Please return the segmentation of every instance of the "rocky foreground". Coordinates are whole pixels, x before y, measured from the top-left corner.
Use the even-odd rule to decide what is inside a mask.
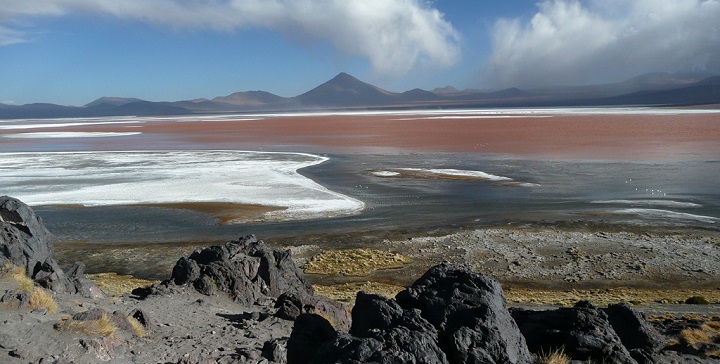
[[[313,289],[298,271],[288,251],[271,250],[252,236],[197,251],[178,260],[169,279],[120,297],[107,297],[83,275],[81,263],[65,274],[52,258],[52,238],[30,208],[13,198],[0,197],[0,265],[6,273],[0,281],[0,363],[452,363],[550,363],[549,353],[555,353],[560,362],[637,363],[714,363],[720,359],[720,323],[700,318],[692,322],[669,316],[651,323],[626,303],[599,308],[582,301],[573,307],[545,310],[507,309],[502,288],[494,278],[473,272],[469,266],[454,264],[436,265],[393,299],[359,292],[351,312],[340,303],[315,295]],[[32,281],[29,286],[10,272],[19,270]],[[47,292],[56,306],[38,299],[38,292]]]

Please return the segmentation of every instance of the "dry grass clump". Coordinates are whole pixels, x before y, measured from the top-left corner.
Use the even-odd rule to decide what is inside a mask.
[[[33,310],[41,308],[45,308],[49,313],[53,314],[57,312],[58,306],[54,299],[48,292],[41,288],[35,288],[30,294],[28,303],[29,309]]]
[[[128,317],[127,320],[128,322],[132,328],[134,334],[139,337],[143,337],[146,335],[146,331],[144,326],[136,319],[133,317]]]
[[[701,327],[702,330],[712,333],[718,336],[720,336],[720,321],[711,320],[704,323]]]
[[[559,349],[555,350],[548,353],[541,353],[537,359],[536,364],[567,364],[572,359],[566,353],[565,355],[564,348]]]
[[[673,338],[668,341],[668,345],[678,347],[691,348],[695,350],[702,350],[705,357],[712,358],[720,358],[720,347],[716,344],[720,343],[720,322],[715,317],[704,322],[697,328],[685,329],[680,332],[677,337]]]
[[[0,269],[1,276],[9,276],[18,286],[18,290],[25,292],[32,292],[34,288],[34,281],[26,276],[25,269],[8,262],[3,265]]]
[[[678,336],[678,340],[681,345],[688,346],[696,348],[703,344],[710,343],[711,341],[710,337],[706,331],[699,329],[686,329],[682,330]]]
[[[57,326],[58,329],[62,331],[73,331],[92,336],[114,337],[118,329],[107,314],[103,314],[96,320],[81,321],[73,320],[61,321]]]
[[[3,276],[9,276],[17,285],[19,291],[29,293],[28,302],[28,307],[32,310],[43,308],[52,314],[56,313],[58,309],[58,306],[51,294],[39,287],[35,287],[35,282],[25,274],[25,269],[10,263],[5,263],[0,270]]]
[[[119,275],[113,272],[108,273],[86,274],[84,276],[94,282],[106,295],[115,296],[119,296],[127,293],[131,293],[134,289],[141,287],[147,287],[153,284],[159,283],[159,281],[153,281],[136,278],[130,275]]]
[[[342,250],[324,251],[312,258],[304,267],[304,272],[308,274],[340,274],[350,276],[365,276],[376,270],[391,269],[401,268],[412,261],[409,258],[399,254],[386,251],[367,249],[350,249],[348,250]]]
[[[705,352],[704,355],[710,358],[720,358],[720,348],[716,348],[718,349],[713,349]]]
[[[684,304],[689,296],[701,296],[710,302],[720,302],[720,290],[712,289],[669,289],[665,290],[649,289],[640,289],[621,287],[602,289],[582,289],[560,290],[531,289],[520,287],[503,287],[509,303],[530,304],[547,304],[567,306],[571,306],[580,300],[589,300],[598,305],[604,305],[622,302],[628,302],[635,305],[641,305],[653,302],[661,303]]]
[[[313,286],[316,294],[322,296],[351,305],[354,304],[355,298],[358,292],[363,291],[367,293],[377,294],[388,298],[392,298],[405,287],[377,282],[356,282],[354,283],[347,283],[329,286],[317,285]]]

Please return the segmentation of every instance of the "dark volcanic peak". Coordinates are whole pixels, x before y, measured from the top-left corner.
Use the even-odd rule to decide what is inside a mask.
[[[331,107],[354,106],[362,106],[385,105],[392,102],[392,98],[395,94],[361,81],[354,77],[346,73],[342,72],[332,79],[313,89],[294,98],[305,106],[327,106]]]
[[[94,101],[85,105],[85,107],[90,107],[99,105],[106,104],[114,106],[120,106],[134,102],[145,101],[137,98],[110,97],[101,97]]]
[[[286,99],[271,93],[263,91],[247,91],[245,92],[237,92],[227,96],[217,97],[211,100],[215,102],[241,106],[256,106],[276,104],[285,101]]]

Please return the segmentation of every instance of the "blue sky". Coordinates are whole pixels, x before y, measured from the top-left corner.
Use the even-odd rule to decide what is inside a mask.
[[[45,102],[80,106],[102,96],[137,97],[155,102],[222,96],[233,92],[260,89],[284,96],[296,96],[344,71],[390,91],[403,91],[417,87],[427,89],[449,85],[461,88],[532,87],[619,81],[646,72],[708,71],[720,73],[720,0],[513,0],[195,0],[0,0],[0,102],[18,104]]]

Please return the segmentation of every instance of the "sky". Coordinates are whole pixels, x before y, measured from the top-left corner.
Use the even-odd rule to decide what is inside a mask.
[[[173,101],[222,96],[238,91],[263,90],[287,97],[299,95],[343,72],[390,91],[400,92],[415,88],[431,89],[441,87],[503,89],[511,86],[527,89],[550,86],[617,82],[648,72],[720,72],[720,0],[217,0],[0,0],[0,103],[19,104],[42,102],[81,106],[103,96],[135,97],[151,101]]]

